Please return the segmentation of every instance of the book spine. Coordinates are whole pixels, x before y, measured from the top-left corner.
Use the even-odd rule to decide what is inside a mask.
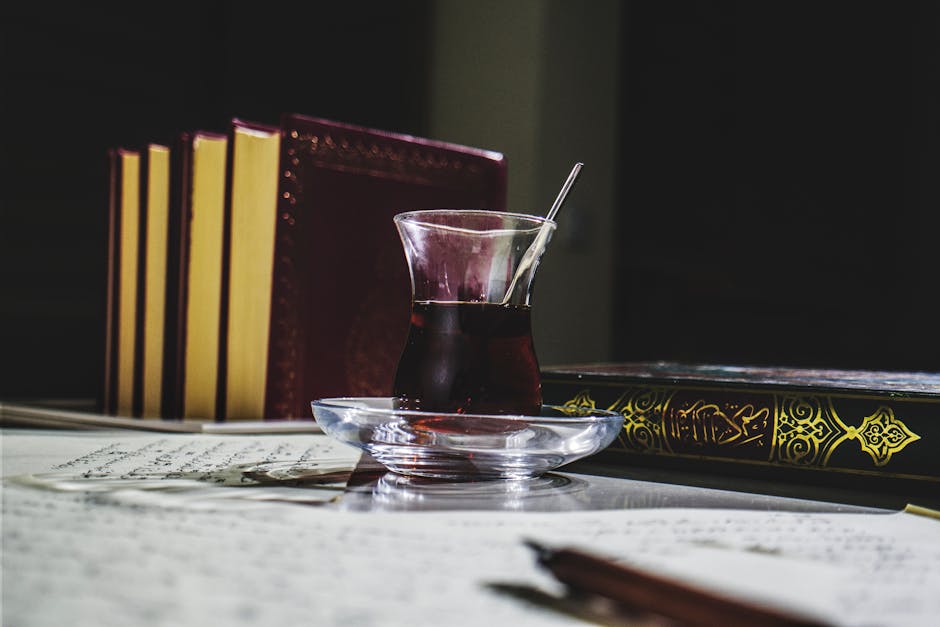
[[[224,327],[220,324],[220,311],[222,306],[224,233],[227,155],[229,143],[226,136],[200,131],[183,138],[178,172],[180,177],[179,210],[179,277],[176,295],[177,334],[176,376],[172,379],[176,398],[176,418],[202,420],[215,417],[219,378],[219,341]]]
[[[142,367],[143,386],[141,400],[142,416],[153,418],[162,416],[163,384],[163,365],[166,343],[172,340],[165,333],[166,305],[168,238],[171,156],[168,146],[150,143],[146,149],[148,169],[143,173],[147,182],[146,211],[146,241],[142,245],[145,255],[144,276]]]
[[[542,382],[545,403],[575,407],[594,407],[619,411],[626,420],[617,441],[604,453],[607,458],[633,461],[647,457],[720,462],[744,467],[765,466],[777,468],[811,470],[857,476],[874,476],[940,483],[940,455],[930,453],[930,442],[940,441],[940,399],[915,396],[800,389],[700,386],[667,382],[610,381],[581,377],[544,374]]]
[[[184,133],[179,137],[175,151],[171,151],[171,201],[168,215],[166,291],[165,332],[162,391],[162,418],[176,420],[183,418],[183,383],[185,379],[186,312],[188,291],[187,275],[189,264],[190,210],[192,134]]]
[[[108,189],[107,273],[106,277],[104,369],[102,382],[101,401],[102,413],[114,415],[117,411],[117,374],[118,352],[117,323],[119,315],[119,296],[120,258],[119,253],[120,231],[120,201],[122,190],[121,158],[117,150],[111,149],[108,153],[109,170]]]
[[[304,364],[306,347],[300,335],[302,313],[305,309],[300,281],[300,268],[306,267],[305,248],[297,237],[307,230],[304,221],[311,219],[308,214],[298,210],[297,200],[302,190],[299,181],[299,170],[306,164],[301,161],[302,140],[298,132],[285,125],[288,132],[282,133],[280,158],[281,168],[278,197],[278,217],[275,228],[275,251],[273,274],[268,361],[264,416],[268,418],[296,418],[302,415],[302,391],[306,389]]]
[[[149,178],[150,158],[149,152],[146,146],[140,151],[140,167],[138,195],[138,216],[136,280],[136,288],[134,326],[134,347],[132,409],[132,416],[138,418],[143,416],[145,313],[146,294],[147,234],[147,204],[150,182]]]
[[[116,209],[115,282],[114,336],[116,357],[112,365],[115,385],[115,414],[127,417],[133,415],[134,395],[134,376],[137,351],[136,338],[137,273],[140,210],[139,203],[140,171],[140,156],[137,151],[117,150],[118,173]]]
[[[279,128],[236,119],[232,120],[225,235],[227,242],[226,262],[227,270],[224,323],[224,373],[220,373],[220,385],[225,391],[220,420],[256,420],[264,418],[264,396],[267,377],[269,330],[276,228],[280,137]]]
[[[227,404],[228,336],[230,283],[231,253],[231,231],[232,227],[231,210],[233,199],[232,191],[234,179],[233,170],[235,140],[234,131],[230,128],[229,139],[226,148],[225,190],[224,194],[222,256],[221,263],[220,309],[219,313],[217,375],[215,413],[215,421],[224,423],[228,410]]]

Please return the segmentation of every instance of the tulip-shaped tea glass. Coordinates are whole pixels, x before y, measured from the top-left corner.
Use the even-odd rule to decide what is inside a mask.
[[[539,260],[556,225],[553,221],[533,216],[491,211],[463,210],[427,210],[399,214],[395,218],[410,270],[413,300],[409,335],[397,369],[393,397],[320,399],[312,403],[313,413],[326,434],[364,450],[389,469],[400,474],[459,480],[531,478],[602,449],[612,443],[623,423],[622,414],[593,408],[542,406],[540,376],[531,331],[530,291]]]
[[[411,277],[412,307],[409,335],[396,372],[394,391],[400,409],[463,414],[489,414],[539,415],[542,403],[539,369],[532,337],[530,298],[532,283],[541,255],[555,227],[555,223],[536,216],[481,210],[425,210],[398,214],[394,220],[402,241]]]

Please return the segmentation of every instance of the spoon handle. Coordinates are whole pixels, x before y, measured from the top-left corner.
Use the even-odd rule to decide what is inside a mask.
[[[581,162],[577,162],[573,167],[568,177],[551,207],[546,217],[547,220],[553,220],[575,182],[584,164]]]
[[[538,234],[523,256],[500,304],[505,305],[510,301],[520,279],[543,251],[546,245],[550,231],[549,224],[554,218],[574,184],[584,164],[580,162],[576,162],[548,213],[546,217],[546,222],[542,225]]]

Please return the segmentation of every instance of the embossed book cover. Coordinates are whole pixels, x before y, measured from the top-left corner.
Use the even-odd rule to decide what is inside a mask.
[[[499,153],[298,115],[282,117],[281,147],[270,336],[264,416],[268,418],[310,417],[310,401],[321,397],[390,395],[395,367],[407,335],[410,307],[410,289],[405,258],[392,218],[401,211],[434,208],[506,209],[506,161]]]
[[[625,415],[625,424],[617,442],[604,452],[606,457],[628,463],[654,460],[687,469],[704,468],[701,462],[715,462],[708,468],[746,473],[761,466],[794,472],[788,476],[808,478],[807,471],[825,471],[826,476],[839,475],[851,483],[888,479],[930,483],[940,490],[940,374],[730,366],[657,362],[591,364],[546,368],[543,372],[543,395],[547,403],[615,409]]]

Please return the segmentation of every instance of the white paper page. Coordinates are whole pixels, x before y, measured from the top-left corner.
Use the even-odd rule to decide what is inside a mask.
[[[212,436],[185,434],[123,434],[119,437],[93,438],[78,436],[52,438],[39,435],[9,435],[4,438],[4,472],[9,481],[21,485],[63,491],[82,491],[153,490],[185,492],[190,500],[211,498],[286,499],[327,502],[339,497],[360,456],[359,451],[323,435],[257,436]],[[66,451],[84,453],[63,459]],[[324,485],[322,490],[310,489],[319,484]],[[303,489],[295,488],[299,479]]]
[[[155,455],[163,455],[174,447],[186,453],[180,455],[176,461],[177,465],[162,466],[168,471],[181,469],[198,449],[217,446],[217,455],[202,456],[211,467],[218,468],[227,455],[231,457],[241,450],[238,459],[244,463],[261,462],[267,450],[281,448],[280,459],[292,455],[313,457],[341,464],[355,464],[361,454],[357,449],[340,443],[325,435],[303,434],[297,435],[275,434],[257,434],[249,436],[237,434],[211,435],[164,433],[158,434],[139,431],[89,431],[67,432],[43,430],[7,431],[0,435],[0,464],[4,477],[29,473],[43,473],[54,472],[79,474],[107,465],[112,476],[137,469],[143,472],[148,465],[153,465]],[[102,474],[103,468],[96,474]]]
[[[940,606],[940,520],[903,513],[889,514],[829,514],[716,510],[677,510],[656,512],[649,509],[615,529],[604,530],[585,542],[588,547],[617,556],[621,561],[721,593],[806,612],[837,625],[936,625]]]
[[[287,433],[323,433],[313,419],[299,420],[229,421],[228,422],[163,420],[154,418],[141,418],[119,417],[52,407],[5,403],[0,400],[0,424],[7,426],[64,429],[111,429],[138,430],[150,432],[201,433],[215,434],[222,433],[244,434]]]
[[[141,438],[151,438],[155,437],[152,433],[119,431],[82,431],[64,432],[57,430],[36,430],[14,431],[6,430],[0,434],[0,465],[3,477],[30,473],[47,472],[57,465],[62,464],[102,447],[119,442],[125,442]]]
[[[576,545],[644,566],[702,578],[725,590],[740,589],[818,613],[837,625],[933,625],[940,611],[940,522],[907,514],[878,515],[779,513],[719,510],[640,510],[545,514],[467,512],[451,513],[358,514],[276,503],[178,499],[173,493],[138,491],[67,493],[7,486],[3,495],[3,619],[11,625],[345,625],[551,625],[578,622],[570,617],[493,591],[487,584],[523,585],[558,594],[560,586],[538,568],[521,540],[528,537],[553,545]]]

